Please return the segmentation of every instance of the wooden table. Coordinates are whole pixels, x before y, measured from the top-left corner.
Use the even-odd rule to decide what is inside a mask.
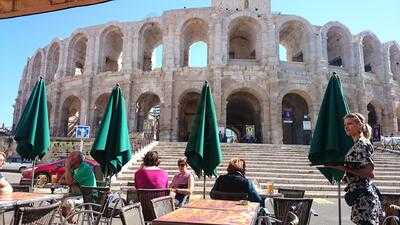
[[[181,225],[185,224],[194,225],[250,225],[255,224],[259,207],[259,203],[252,203],[250,202],[246,205],[239,205],[238,201],[207,200],[199,200],[191,203],[182,208],[176,210],[153,221],[152,224],[157,225]]]
[[[22,205],[25,205],[31,203],[45,201],[62,199],[65,195],[55,194],[46,194],[38,193],[18,192],[11,192],[13,193],[0,194],[0,209],[12,209]]]

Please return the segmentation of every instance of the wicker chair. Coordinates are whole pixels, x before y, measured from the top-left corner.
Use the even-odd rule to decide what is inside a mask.
[[[283,197],[286,198],[304,198],[305,192],[305,190],[288,189],[278,188],[278,193],[284,194],[283,195]]]
[[[212,190],[210,193],[211,200],[212,199],[224,200],[235,201],[244,200],[248,200],[248,194],[246,193],[236,193],[224,192]]]
[[[144,216],[143,218],[142,208],[140,203],[135,203],[131,205],[128,205],[122,208],[122,214],[121,218],[122,222],[123,225],[145,225]]]
[[[166,196],[169,196],[171,190],[167,189],[137,189],[137,195],[138,199],[142,206],[143,212],[144,217],[145,221],[151,221],[155,219],[153,212],[153,208],[151,200],[155,198]]]
[[[100,223],[102,214],[99,212],[98,212],[91,210],[80,210],[82,211],[78,211],[70,215],[63,220],[61,224],[63,225],[74,224],[79,224],[84,225],[86,220],[86,223],[89,225],[97,225]]]
[[[40,207],[23,207],[19,208],[15,211],[14,218],[14,225],[23,225],[27,224],[32,225],[49,225],[53,222],[54,216],[58,209],[60,205],[60,203],[59,202],[54,204]]]
[[[399,220],[397,219],[399,218],[392,214],[396,214],[392,212],[391,211],[390,205],[395,205],[400,206],[400,194],[394,194],[382,193],[383,202],[382,203],[383,210],[385,211],[386,215],[386,217],[382,225],[399,225],[399,223],[395,220]]]
[[[298,225],[308,225],[310,221],[311,209],[313,199],[305,198],[275,198],[273,199],[274,205],[274,209],[275,217],[280,220],[283,221],[288,221],[287,217],[290,211],[297,215],[299,220]]]
[[[154,217],[157,218],[167,214],[175,210],[174,199],[170,196],[166,196],[157,198],[151,200],[153,208]]]

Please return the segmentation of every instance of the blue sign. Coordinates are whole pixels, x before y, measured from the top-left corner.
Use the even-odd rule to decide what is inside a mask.
[[[78,125],[75,130],[76,138],[85,139],[89,138],[90,136],[90,126],[84,125]]]
[[[293,123],[293,111],[290,107],[289,109],[283,109],[282,115],[283,123]]]

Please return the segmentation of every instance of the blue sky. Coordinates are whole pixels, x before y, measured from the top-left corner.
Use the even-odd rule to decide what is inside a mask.
[[[14,101],[16,97],[20,78],[28,57],[32,56],[36,49],[45,46],[57,37],[65,38],[77,28],[104,23],[110,21],[130,21],[139,20],[149,16],[161,15],[166,10],[187,7],[206,7],[211,5],[210,0],[149,0],[145,1],[135,0],[115,0],[109,3],[30,16],[1,20],[0,21],[0,127],[3,122],[7,126],[11,126]],[[309,0],[272,0],[272,10],[284,14],[295,14],[305,18],[315,25],[322,25],[330,21],[338,21],[344,23],[354,35],[365,30],[371,30],[378,36],[381,42],[393,40],[400,41],[400,0],[394,0]]]

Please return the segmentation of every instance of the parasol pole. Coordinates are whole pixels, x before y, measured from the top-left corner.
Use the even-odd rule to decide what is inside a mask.
[[[341,215],[341,183],[339,180],[338,185],[338,215],[339,219],[338,221],[339,223],[337,224],[341,225],[341,221],[342,223],[341,218],[342,220]]]
[[[36,156],[32,162],[32,172],[31,187],[33,193],[34,190],[34,186],[35,174],[35,170],[36,158]]]
[[[203,199],[205,199],[206,185],[206,176],[204,172],[203,177]]]

